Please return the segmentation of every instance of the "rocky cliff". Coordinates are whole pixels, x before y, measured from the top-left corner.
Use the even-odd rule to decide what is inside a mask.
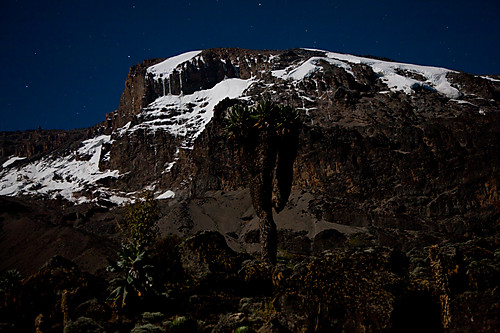
[[[424,233],[431,243],[435,234],[463,238],[475,233],[497,232],[499,223],[498,169],[500,80],[494,76],[478,76],[441,68],[413,65],[311,49],[296,49],[284,51],[255,51],[239,49],[211,49],[191,52],[167,59],[148,60],[131,68],[118,108],[106,116],[106,120],[85,134],[53,133],[48,142],[57,147],[64,141],[68,149],[40,149],[36,159],[20,159],[33,156],[32,150],[8,144],[14,136],[2,143],[3,157],[0,173],[0,195],[33,195],[48,198],[62,197],[75,203],[92,202],[108,205],[123,203],[144,190],[151,190],[160,198],[171,198],[172,216],[185,216],[189,220],[182,230],[197,230],[193,209],[184,210],[197,199],[215,191],[219,199],[227,198],[224,193],[246,188],[246,177],[233,145],[221,127],[227,108],[237,103],[252,104],[264,98],[293,106],[300,111],[303,124],[300,139],[298,156],[294,166],[294,192],[298,201],[287,208],[293,212],[305,194],[309,200],[302,210],[308,215],[308,237],[312,238],[327,225],[371,229],[380,238],[380,229],[407,230],[403,243]],[[242,227],[234,232],[239,240],[247,236],[241,217],[252,220],[252,215],[242,211],[235,215]],[[211,226],[220,229],[221,220],[211,216]],[[301,230],[283,225],[284,229]]]
[[[160,189],[168,189],[194,197],[201,196],[208,190],[233,190],[245,186],[245,177],[233,147],[221,129],[225,110],[239,99],[249,103],[265,98],[292,105],[302,112],[303,128],[298,158],[295,164],[295,188],[314,192],[317,199],[311,204],[317,219],[340,224],[435,231],[463,235],[475,231],[498,228],[499,199],[497,187],[498,177],[499,116],[498,109],[500,82],[494,78],[476,76],[443,69],[403,64],[313,50],[268,51],[260,52],[235,49],[218,49],[189,53],[189,59],[161,74],[161,63],[146,70],[142,103],[147,106],[129,120],[130,124],[110,134],[114,141],[108,167],[127,172],[129,189],[139,189],[151,184]],[[226,83],[246,86],[237,98],[223,100],[216,88]],[[122,97],[121,107],[113,113],[119,120],[134,112],[134,100]],[[213,105],[212,113],[207,122],[203,107]],[[214,97],[220,100],[219,105],[213,102]]]

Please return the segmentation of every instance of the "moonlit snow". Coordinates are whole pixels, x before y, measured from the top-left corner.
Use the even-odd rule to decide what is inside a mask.
[[[3,166],[1,167],[6,168],[13,164],[17,161],[26,159],[26,157],[20,157],[14,156],[10,158],[8,160],[1,165]]]
[[[200,54],[203,51],[190,51],[192,52],[187,52],[183,54],[169,58],[164,61],[152,66],[148,68],[146,72],[147,74],[151,73],[154,79],[164,78],[169,76],[178,66],[190,60]]]
[[[409,94],[413,91],[415,87],[420,86],[437,91],[450,98],[457,98],[461,96],[460,92],[450,84],[446,77],[447,74],[454,71],[443,68],[427,66],[423,66],[392,62],[337,53],[313,49],[307,49],[308,50],[322,52],[326,55],[323,57],[312,57],[298,66],[294,65],[282,70],[271,71],[273,76],[284,79],[301,80],[310,76],[314,73],[323,69],[318,63],[322,60],[336,66],[344,69],[355,78],[355,74],[351,71],[351,64],[363,64],[371,67],[378,76],[382,82],[386,84],[391,91],[402,91]],[[417,74],[422,76],[427,80],[421,81],[400,74],[405,72],[409,74]]]
[[[111,135],[101,135],[83,142],[79,148],[62,156],[47,156],[34,162],[27,163],[24,157],[13,156],[3,163],[0,169],[0,195],[39,195],[52,198],[59,196],[78,203],[96,200],[100,197],[119,204],[126,202],[133,194],[114,191],[97,184],[99,180],[108,177],[120,177],[118,170],[100,170],[98,162],[110,159],[109,153],[103,155],[103,145],[112,143]],[[197,91],[188,95],[173,95],[170,90],[165,92],[165,83],[175,71],[182,75],[186,63],[196,58],[203,61],[200,51],[191,51],[168,59],[146,69],[146,75],[157,81],[163,81],[163,94],[144,108],[138,116],[140,121],[133,123],[129,122],[121,128],[115,130],[113,137],[127,136],[137,130],[156,131],[164,131],[178,138],[179,144],[173,160],[166,164],[164,172],[168,173],[177,161],[180,150],[189,150],[193,148],[195,140],[203,131],[212,118],[215,106],[225,98],[237,99],[245,97],[245,91],[254,84],[260,82],[255,77],[245,80],[238,78],[225,79],[209,89]],[[275,70],[270,73],[276,78],[288,81],[298,81],[305,80],[324,68],[320,65],[324,62],[341,68],[357,79],[352,67],[358,63],[371,67],[388,89],[381,92],[399,91],[409,94],[418,86],[434,90],[452,99],[460,98],[460,92],[450,84],[446,77],[451,70],[434,67],[405,64],[318,50],[312,50],[324,53],[280,70]],[[156,193],[157,199],[170,199],[176,195],[172,190]],[[273,61],[277,56],[271,56],[268,61]],[[94,193],[91,198],[84,193]]]
[[[15,195],[34,194],[43,195],[53,198],[60,196],[71,201],[80,203],[91,201],[90,198],[78,195],[79,192],[89,188],[96,188],[96,182],[102,178],[119,176],[119,172],[115,170],[99,171],[99,161],[101,157],[102,144],[110,142],[110,135],[102,135],[82,142],[82,146],[76,151],[62,157],[49,156],[31,163],[18,167],[8,168],[0,171],[0,195],[15,196]],[[109,192],[101,188],[101,195],[119,204],[125,199],[118,194]]]

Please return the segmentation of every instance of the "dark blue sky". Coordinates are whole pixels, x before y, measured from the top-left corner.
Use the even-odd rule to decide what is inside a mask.
[[[0,130],[21,130],[41,127],[45,129],[89,127],[105,119],[105,115],[117,107],[129,67],[148,58],[164,58],[188,51],[216,47],[237,47],[255,49],[284,49],[296,47],[309,47],[361,55],[370,54],[410,63],[440,66],[480,74],[500,74],[500,0],[448,1],[444,0],[426,1],[320,1],[270,0],[150,1],[139,0],[99,1],[28,1],[0,0],[0,26],[2,77],[0,81]]]

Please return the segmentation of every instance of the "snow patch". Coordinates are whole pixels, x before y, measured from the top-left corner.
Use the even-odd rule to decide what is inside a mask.
[[[152,131],[163,130],[177,137],[183,138],[180,148],[187,149],[192,149],[195,139],[201,134],[213,115],[213,109],[219,102],[226,98],[239,98],[247,88],[253,83],[253,79],[245,80],[237,78],[231,78],[220,82],[212,88],[207,90],[196,91],[192,94],[179,96],[171,95],[162,96],[158,98],[144,109],[140,116],[144,120],[139,124],[127,129],[121,128],[127,132],[132,132],[139,129],[143,129]]]
[[[23,160],[27,158],[25,157],[21,157],[13,156],[8,159],[10,160],[8,160],[2,164],[2,167],[5,168],[9,167],[11,165],[16,162],[20,160]]]
[[[393,91],[403,91],[409,95],[416,85],[421,86],[426,85],[451,98],[458,98],[461,94],[457,89],[451,86],[450,82],[446,78],[447,74],[453,71],[443,68],[408,64],[384,61],[373,59],[331,52],[327,52],[327,57],[350,62],[356,64],[364,64],[372,67],[373,71],[381,76],[382,81]],[[422,75],[427,81],[420,81],[400,74],[398,73],[405,72]]]
[[[298,81],[302,80],[310,76],[316,72],[321,70],[323,68],[319,65],[320,61],[324,61],[336,66],[345,69],[350,75],[355,76],[351,69],[351,66],[345,62],[334,59],[323,57],[312,57],[297,67],[293,65],[288,67],[285,69],[272,71],[271,74],[276,77],[280,78],[284,80],[290,79]]]
[[[0,195],[12,196],[26,194],[46,196],[50,198],[61,196],[68,200],[79,203],[94,201],[78,192],[91,192],[97,190],[106,196],[110,196],[110,200],[122,201],[119,196],[112,196],[111,192],[96,185],[99,180],[108,177],[118,178],[119,174],[118,170],[111,170],[99,171],[99,164],[103,144],[112,142],[109,135],[102,135],[82,142],[82,146],[77,151],[61,157],[49,156],[18,168],[12,168],[0,173]]]
[[[338,66],[345,66],[349,63],[356,64],[364,64],[371,67],[375,73],[379,75],[381,80],[388,86],[391,91],[402,91],[409,94],[417,87],[422,87],[435,90],[445,95],[450,98],[459,98],[461,94],[458,89],[454,88],[447,79],[447,74],[455,71],[443,68],[437,67],[415,65],[402,63],[385,61],[374,59],[314,49],[305,49],[307,50],[323,52],[328,59],[335,61],[339,61],[339,63],[332,63]],[[426,81],[421,81],[411,77],[412,74],[424,77]],[[323,59],[322,57],[315,57],[310,59]],[[404,76],[405,72],[409,76]]]
[[[170,199],[175,197],[175,192],[174,192],[170,190],[167,191],[155,198],[158,200],[166,199]]]
[[[494,82],[500,82],[500,79],[497,79],[486,76],[480,76],[481,78]]]
[[[169,58],[164,61],[150,67],[146,71],[147,74],[152,74],[154,79],[158,79],[162,77],[167,77],[180,65],[190,60],[200,54],[203,51],[191,51]]]
[[[451,99],[449,100],[458,104],[466,104],[471,105],[475,107],[476,107],[478,106],[468,101],[465,100],[461,100]]]

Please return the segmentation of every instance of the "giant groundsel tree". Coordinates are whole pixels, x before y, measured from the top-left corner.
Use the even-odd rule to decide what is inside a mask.
[[[293,164],[297,154],[298,138],[301,122],[297,110],[288,105],[279,105],[265,99],[251,108],[245,105],[236,105],[229,109],[225,118],[225,129],[230,139],[234,140],[238,149],[240,160],[249,177],[249,185],[253,206],[260,221],[259,227],[262,259],[273,264],[276,262],[277,246],[277,232],[272,211],[273,207],[278,214],[285,206],[291,191],[293,176]]]

